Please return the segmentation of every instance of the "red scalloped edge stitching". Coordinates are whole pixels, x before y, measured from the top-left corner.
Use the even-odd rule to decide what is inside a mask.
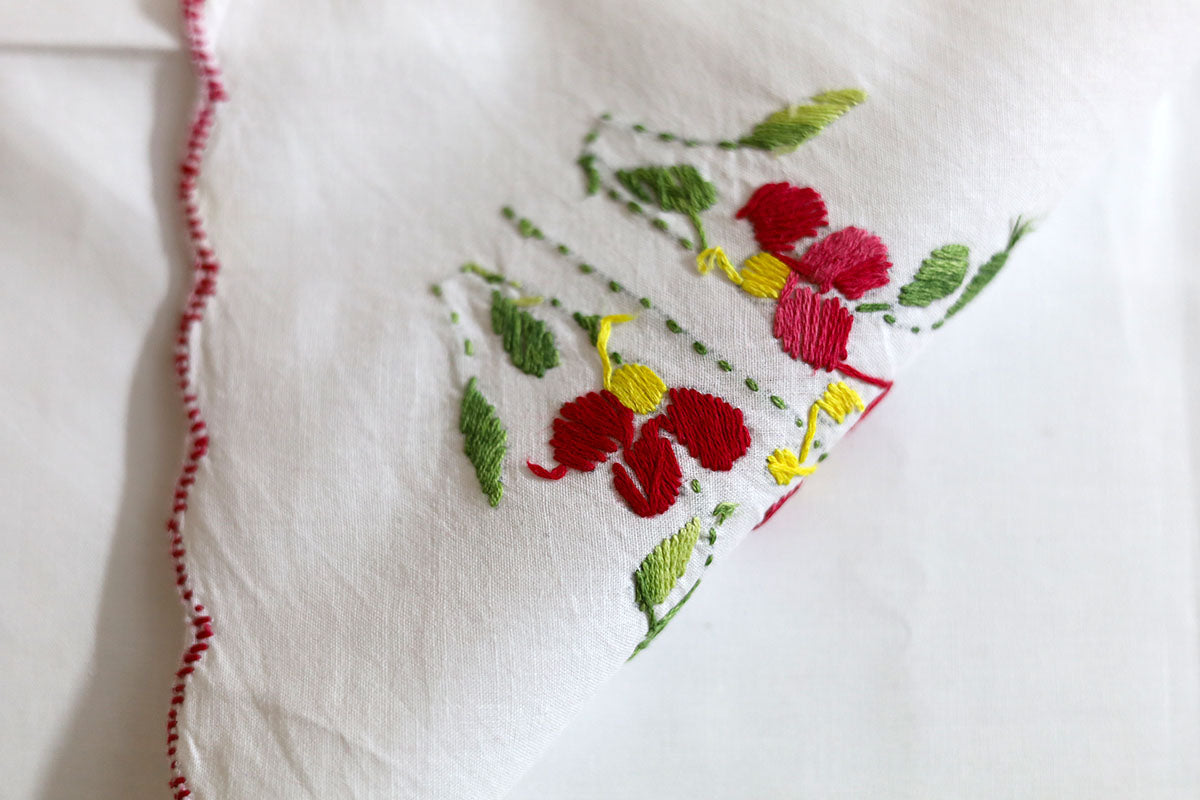
[[[176,800],[192,795],[177,757],[179,711],[184,702],[189,679],[210,646],[214,632],[211,616],[197,599],[187,571],[182,532],[190,491],[201,462],[207,454],[209,439],[206,424],[199,405],[198,390],[192,368],[191,339],[202,322],[208,301],[215,293],[219,263],[213,251],[199,206],[197,183],[204,151],[209,139],[218,103],[226,99],[226,92],[204,28],[204,0],[180,0],[184,31],[196,77],[198,99],[189,129],[185,152],[180,165],[179,197],[182,206],[194,279],[183,309],[175,343],[175,370],[187,420],[186,453],[174,490],[172,512],[166,523],[177,590],[192,631],[192,640],[183,653],[175,678],[168,712],[166,745],[171,777],[168,784]]]

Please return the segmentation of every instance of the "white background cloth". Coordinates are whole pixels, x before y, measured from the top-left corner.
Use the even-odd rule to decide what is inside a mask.
[[[1152,148],[1130,145],[1031,240],[1006,274],[907,374],[891,399],[839,449],[786,512],[710,573],[686,613],[631,668],[623,670],[514,796],[610,797],[624,790],[726,797],[953,795],[1194,796],[1197,785],[1195,432],[1196,282],[1192,272],[1197,164],[1185,145],[1198,125],[1195,100],[1162,109]],[[188,83],[178,55],[20,53],[5,52],[2,239],[5,249],[2,376],[4,540],[0,731],[4,797],[151,797],[161,786],[162,719],[178,633],[160,526],[177,455],[178,416],[170,387],[170,334],[178,305],[179,257],[170,179]],[[1028,311],[1021,326],[1009,322],[1015,306]]]

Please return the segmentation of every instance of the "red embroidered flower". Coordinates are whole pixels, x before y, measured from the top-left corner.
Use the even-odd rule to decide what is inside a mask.
[[[847,345],[853,322],[853,314],[835,297],[821,298],[808,287],[800,287],[797,274],[793,273],[789,277],[778,302],[774,325],[774,334],[788,354],[803,361],[816,368],[831,371],[841,366],[847,357]]]
[[[834,287],[849,299],[859,299],[866,291],[886,285],[890,279],[888,272],[892,265],[889,259],[887,247],[878,236],[856,227],[847,227],[831,234],[811,246],[799,260],[781,254],[777,256],[808,281],[818,286],[821,294]]]
[[[670,401],[661,428],[674,436],[703,467],[716,471],[728,471],[749,448],[750,436],[744,424],[742,411],[716,396],[705,394],[690,388],[671,388]]]
[[[799,240],[815,236],[818,228],[828,226],[826,207],[820,194],[810,187],[799,187],[783,182],[766,184],[758,188],[736,215],[736,219],[747,219],[752,223],[756,239],[765,252],[778,253],[792,251]]]
[[[613,462],[614,487],[634,512],[643,517],[651,517],[663,513],[673,505],[679,493],[682,482],[682,473],[670,441],[659,434],[659,416],[647,421],[642,427],[638,439],[623,450],[623,458],[633,472],[632,478],[623,465]]]
[[[551,471],[530,461],[526,464],[534,474],[546,479],[557,480],[565,476],[569,468],[589,472],[620,447],[628,447],[633,439],[633,412],[625,406],[608,390],[586,394],[564,404],[552,426],[553,434],[550,443],[557,466]]]

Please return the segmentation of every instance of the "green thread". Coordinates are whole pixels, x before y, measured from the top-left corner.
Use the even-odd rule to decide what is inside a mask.
[[[541,304],[544,300],[544,297],[539,295],[533,295],[529,296],[522,296],[512,300],[515,304],[521,307],[534,307]]]
[[[718,361],[718,367],[724,371],[729,372],[733,370],[732,364],[726,360],[723,359]]]
[[[502,215],[509,220],[513,220],[516,216],[515,212],[513,208],[509,206],[504,206],[501,210]]]
[[[580,263],[578,266],[578,270],[583,274],[590,274],[596,271],[594,267],[586,263]]]
[[[666,222],[666,220],[659,218],[655,218],[652,222],[653,226],[661,231],[669,231],[669,223]]]
[[[755,392],[759,391],[759,385],[755,379],[749,377],[745,379],[745,384],[750,390]]]
[[[795,424],[797,428],[803,428],[806,422],[800,417],[795,417]]]
[[[450,319],[451,323],[456,324],[460,321],[460,314],[456,311],[452,311],[450,314]]]
[[[639,124],[633,124],[632,129],[636,132],[641,133],[645,133],[647,130],[646,126]]]
[[[864,303],[856,306],[855,311],[860,313],[867,312],[889,311],[892,307],[890,303]]]
[[[652,307],[652,303],[650,299],[646,297],[639,298],[639,302],[644,308],[648,309]]]
[[[992,281],[1005,265],[1012,250],[1015,246],[1032,228],[1032,223],[1018,217],[1011,230],[1009,239],[1006,247],[993,255],[986,263],[981,266],[958,298],[947,311],[944,318],[947,320],[963,308],[983,290]]]
[[[694,493],[701,493],[702,489],[701,485],[698,479],[692,479],[690,483],[690,487]]]
[[[921,330],[919,326],[914,326],[910,328],[911,333],[917,334]]]
[[[674,141],[677,137],[673,134],[668,132],[661,132],[657,134],[657,138],[661,141],[668,142]]]
[[[896,317],[891,314],[884,314],[883,319],[887,324],[891,325],[896,322]]]
[[[948,244],[932,251],[929,256],[923,261],[914,278],[900,289],[898,303],[905,306],[926,307],[935,301],[947,297],[961,285],[969,268],[969,248],[961,244]]]
[[[717,145],[720,149],[729,150],[734,150],[740,146],[737,142],[729,140],[724,140],[717,143]]]
[[[708,534],[708,542],[710,546],[715,546],[717,535],[715,528],[710,528]]]
[[[558,252],[562,255],[570,255],[570,250],[568,246],[564,244],[559,244],[556,248]]]
[[[598,340],[600,320],[601,318],[600,314],[590,315],[585,315],[577,311],[572,316],[575,321],[587,332],[592,345],[596,345]]]
[[[822,446],[822,442],[819,440],[815,440],[817,441],[812,442],[812,448],[815,449],[820,449]]]
[[[700,534],[701,524],[698,518],[694,517],[676,533],[660,542],[642,562],[634,575],[635,591],[640,608],[647,614],[652,627],[655,623],[654,607],[662,603],[683,576]]]
[[[935,322],[930,326],[934,330],[940,329],[943,325],[945,321],[940,319],[939,321]]]
[[[480,277],[486,282],[490,284],[494,284],[505,283],[505,278],[501,273],[488,270],[473,262],[469,262],[462,265],[461,270],[464,273],[474,274]],[[515,282],[510,285],[519,286]]]
[[[666,327],[673,333],[677,334],[682,332],[682,328],[677,322],[672,319],[667,319],[665,322]]]
[[[620,365],[624,362],[619,352],[610,352],[610,358],[615,364]]]
[[[621,195],[616,189],[609,188],[607,191],[607,195],[611,200],[619,202],[623,200]]]
[[[441,287],[437,284],[433,284],[430,286],[430,290],[433,295],[440,298],[443,294]]]
[[[464,352],[466,356],[473,356],[475,351],[474,345],[471,339],[464,339]]]
[[[503,346],[514,366],[527,374],[542,377],[547,370],[559,365],[559,356],[552,331],[541,321],[522,309],[513,301],[506,298],[498,291],[493,291],[491,313],[493,333],[501,335]]]
[[[818,456],[817,462],[818,460],[818,463],[823,462],[827,458],[829,454],[827,453],[823,453]]]
[[[690,251],[693,247],[693,242],[685,237],[680,237],[677,241],[678,244],[682,249]]]
[[[620,283],[615,280],[609,280],[608,287],[611,292],[618,292],[622,291],[622,287]]]
[[[698,341],[694,341],[692,346],[695,352],[701,355],[706,355],[708,351],[707,347],[702,343]]]
[[[551,306],[557,308],[561,307],[561,301],[556,297],[552,297],[549,302]]]
[[[517,222],[518,229],[522,236],[528,238],[543,239],[544,235],[542,231],[528,219],[522,218]]]
[[[497,507],[503,494],[503,486],[500,475],[507,444],[507,433],[493,407],[477,388],[477,379],[471,376],[464,392],[461,406],[459,427],[465,438],[464,451],[475,470],[480,487],[492,507]]]
[[[733,514],[739,504],[731,502],[725,501],[718,504],[711,513],[718,521],[719,525],[724,524]],[[715,540],[715,531],[712,538]]]
[[[769,399],[776,407],[782,410],[787,408],[786,402],[780,397],[776,395],[771,395]]]
[[[599,132],[596,130],[591,130],[585,135],[584,140],[584,144],[591,144],[595,142],[599,137]]]
[[[618,170],[615,175],[619,183],[638,199],[646,203],[655,202],[662,211],[681,213],[687,216],[695,229],[701,251],[707,247],[705,232],[699,214],[711,208],[718,198],[715,186],[703,177],[695,167],[687,164],[669,166],[648,166],[627,170]]]
[[[779,154],[792,152],[805,142],[821,133],[825,127],[845,114],[848,110],[865,101],[867,94],[859,89],[844,89],[817,94],[809,104],[786,107],[770,115],[766,119],[754,126],[752,132],[738,141],[739,145],[773,152]]]
[[[660,619],[656,620],[650,624],[647,634],[635,648],[628,660],[632,660],[638,653],[645,649],[668,624],[690,599],[701,583],[699,578],[678,603]]]
[[[627,201],[626,206],[627,210],[634,214],[642,214],[644,210],[641,205],[634,201]]]

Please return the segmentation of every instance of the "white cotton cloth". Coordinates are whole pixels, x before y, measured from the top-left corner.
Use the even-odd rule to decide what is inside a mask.
[[[827,89],[862,87],[871,97],[790,156],[654,143],[624,127],[597,145],[612,160],[687,158],[717,184],[721,199],[704,217],[710,239],[743,256],[753,251],[748,229],[731,217],[755,185],[780,179],[815,187],[826,197],[832,229],[855,224],[881,236],[892,253],[892,295],[935,246],[961,241],[977,263],[1002,246],[1014,216],[1046,214],[1070,177],[1128,120],[1144,113],[1163,82],[1186,61],[1198,9],[1165,2],[1133,9],[1113,2],[1048,8],[1030,1],[987,10],[958,4],[799,4],[785,10],[740,3],[663,6],[538,3],[345,6],[248,1],[213,8],[212,25],[230,99],[221,107],[201,182],[204,209],[222,268],[218,292],[195,339],[196,377],[212,441],[192,495],[184,533],[193,588],[213,618],[214,638],[189,683],[180,718],[180,767],[197,797],[335,797],[492,798],[502,796],[587,697],[623,663],[645,632],[630,574],[657,543],[722,499],[740,503],[715,543],[715,566],[783,493],[763,468],[767,453],[799,441],[793,418],[767,402],[771,392],[802,408],[818,396],[829,378],[785,357],[770,334],[771,305],[737,293],[721,275],[697,276],[691,255],[602,196],[585,200],[575,157],[598,113],[708,140],[739,134],[773,110]],[[555,333],[563,363],[540,380],[516,371],[488,329],[487,286],[455,268],[477,261],[574,308],[631,313],[642,295],[690,332],[674,335],[650,311],[616,329],[613,346],[654,367],[668,383],[722,395],[744,411],[754,444],[731,473],[702,473],[684,456],[684,479],[700,474],[702,494],[685,490],[669,513],[638,518],[614,495],[607,467],[550,484],[528,474],[525,457],[549,463],[549,426],[561,402],[599,388],[598,360],[586,337],[563,311],[537,308]],[[509,430],[504,501],[491,509],[463,455],[457,417],[463,385],[474,375]],[[904,316],[924,333],[859,317],[849,360],[866,373],[891,376],[929,337],[935,312]],[[540,241],[518,237],[497,210],[509,203],[632,292],[629,296],[570,269]],[[737,367],[726,374],[692,351],[694,337]],[[821,423],[826,449],[850,427]],[[703,573],[695,557],[673,598]]]

